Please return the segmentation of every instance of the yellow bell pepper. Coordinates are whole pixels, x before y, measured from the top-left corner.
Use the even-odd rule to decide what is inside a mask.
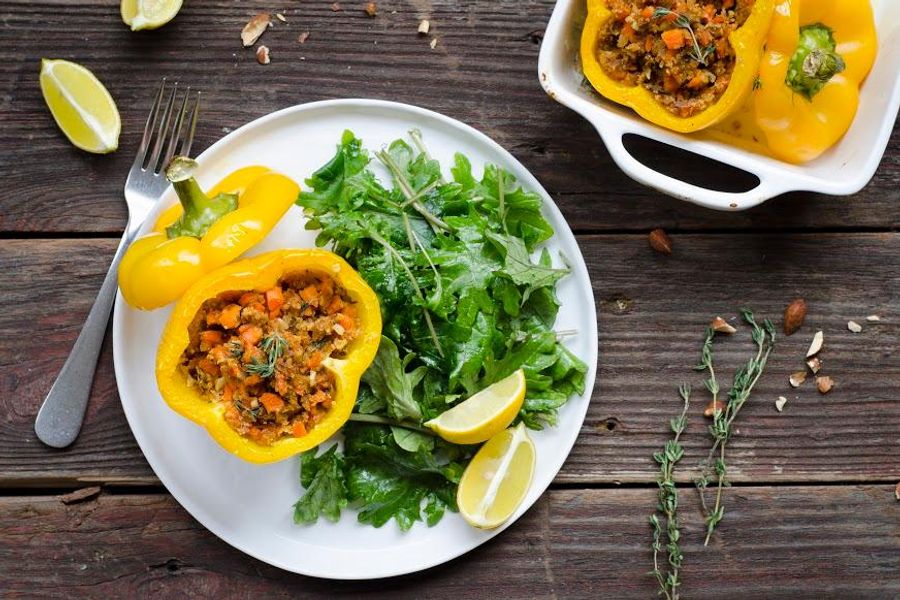
[[[167,169],[167,177],[172,181],[180,202],[162,213],[155,223],[152,233],[135,240],[123,257],[118,270],[119,286],[125,300],[137,309],[150,310],[169,304],[181,296],[187,288],[205,274],[232,261],[262,240],[280,220],[296,199],[300,188],[294,181],[265,167],[253,166],[240,169],[227,176],[207,193],[203,192],[192,175],[197,165],[195,161],[177,156]]]
[[[872,8],[868,0],[783,0],[776,9],[759,75],[759,82],[754,105],[756,121],[764,133],[769,150],[776,157],[792,163],[802,163],[815,159],[832,146],[846,133],[855,117],[859,102],[859,87],[872,68],[877,50],[877,39]]]
[[[338,255],[323,249],[288,249],[267,253],[230,264],[205,276],[187,291],[176,304],[162,335],[156,359],[156,378],[162,398],[176,412],[203,427],[223,448],[249,462],[264,463],[281,460],[314,447],[334,434],[348,419],[355,404],[360,378],[375,357],[380,340],[382,323],[378,298],[361,276]],[[189,347],[189,328],[197,313],[206,301],[226,292],[237,291],[264,291],[278,284],[285,276],[298,273],[308,273],[328,276],[344,289],[356,305],[359,333],[345,349],[343,358],[328,357],[322,363],[335,377],[335,394],[329,412],[307,434],[300,437],[284,437],[270,445],[262,445],[241,435],[224,420],[226,403],[204,399],[197,387],[191,385],[180,367],[183,353]]]
[[[631,108],[646,120],[674,131],[685,133],[699,131],[720,122],[744,104],[752,88],[757,72],[767,31],[772,18],[775,0],[756,0],[749,16],[742,26],[734,30],[728,37],[736,58],[729,84],[717,101],[709,107],[691,116],[685,117],[678,116],[659,103],[651,92],[642,85],[631,85],[627,82],[617,80],[609,76],[599,62],[596,54],[598,41],[605,26],[615,16],[609,8],[606,0],[587,0],[587,18],[582,32],[580,53],[584,74],[593,87],[602,95],[608,99]],[[674,11],[658,8],[667,14],[678,15]]]

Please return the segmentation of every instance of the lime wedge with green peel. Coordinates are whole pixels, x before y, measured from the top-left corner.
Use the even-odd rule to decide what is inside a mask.
[[[106,88],[88,69],[75,63],[63,60],[43,59],[41,64],[40,83],[45,101],[59,127],[72,143],[79,148],[89,152],[101,154],[117,150],[121,124],[120,117],[116,105]]]
[[[518,426],[501,431],[482,446],[464,471],[457,491],[457,502],[460,513],[469,524],[482,529],[490,529],[500,526],[510,518],[524,499],[531,484],[535,465],[535,448],[524,426],[521,422]]]
[[[178,13],[182,5],[182,0],[121,0],[120,9],[123,22],[130,26],[132,31],[156,29],[171,21]]]
[[[509,426],[518,414],[524,400],[526,389],[525,373],[521,368],[509,376],[491,385],[424,424],[435,431],[442,438],[454,444],[472,444],[484,442]]]

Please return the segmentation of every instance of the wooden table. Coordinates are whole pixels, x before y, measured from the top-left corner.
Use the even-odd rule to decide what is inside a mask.
[[[382,0],[376,18],[365,15],[362,1],[344,1],[337,12],[327,0],[276,2],[188,1],[175,21],[158,32],[134,34],[121,24],[114,1],[1,0],[0,121],[0,236],[0,593],[4,597],[308,597],[367,593],[392,598],[653,598],[647,518],[655,505],[655,467],[650,455],[664,443],[668,418],[678,410],[677,382],[702,382],[693,370],[703,329],[715,315],[733,317],[742,306],[777,320],[789,300],[804,296],[810,307],[805,328],[780,342],[766,375],[740,417],[739,433],[731,445],[732,488],[727,490],[726,519],[709,547],[702,546],[702,524],[688,469],[682,474],[685,529],[685,598],[900,598],[900,505],[893,493],[900,476],[900,136],[898,127],[872,184],[852,199],[795,194],[738,214],[713,213],[652,192],[623,176],[588,123],[544,95],[536,79],[536,59],[553,0]],[[57,452],[40,445],[32,430],[33,418],[81,327],[126,221],[122,189],[152,93],[163,75],[201,88],[205,102],[196,150],[254,118],[297,103],[340,97],[374,97],[421,105],[472,124],[505,146],[541,180],[577,233],[592,276],[600,325],[600,364],[591,407],[574,450],[549,491],[517,524],[488,544],[451,563],[417,574],[384,581],[347,583],[311,579],[286,573],[241,554],[210,534],[173,501],[148,467],[126,423],[117,396],[109,342],[101,358],[83,432],[72,448]],[[37,78],[41,56],[74,59],[96,72],[116,98],[124,122],[119,152],[92,157],[68,145],[43,104]],[[826,332],[825,369],[837,381],[834,391],[822,397],[809,382],[795,391],[787,386],[788,374],[803,368],[803,354],[816,328]],[[272,63],[262,67],[239,42],[240,28],[258,10],[280,10],[287,20],[264,34]],[[730,185],[733,177],[697,159],[643,146],[655,165]],[[699,401],[685,439],[687,468],[697,464],[708,444]],[[718,360],[729,373],[748,353],[747,330],[722,344]],[[670,258],[648,249],[647,231],[664,226],[675,240]],[[431,20],[431,35],[415,34],[421,18]],[[98,485],[80,501],[65,494]],[[782,414],[773,405],[779,394],[790,399]],[[863,324],[862,334],[847,331],[850,318]]]

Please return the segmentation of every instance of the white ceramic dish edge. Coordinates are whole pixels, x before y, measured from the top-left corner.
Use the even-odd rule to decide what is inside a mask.
[[[578,59],[580,36],[586,10],[584,0],[558,0],[545,33],[540,53],[538,70],[540,83],[550,97],[580,114],[596,128],[617,165],[633,179],[666,194],[709,208],[721,210],[745,210],[783,193],[794,191],[808,191],[836,195],[849,195],[860,191],[873,177],[886,149],[900,106],[900,10],[900,3],[895,0],[872,0],[879,36],[879,54],[874,67],[863,87],[858,114],[850,130],[838,144],[817,160],[807,165],[792,165],[719,142],[677,134],[649,123],[630,110],[599,98],[584,86]],[[634,158],[624,146],[623,135],[634,134],[689,151],[747,171],[759,179],[759,186],[742,193],[730,193],[700,187],[658,172]]]
[[[322,573],[298,567],[297,563],[265,556],[249,543],[235,540],[232,532],[226,531],[195,502],[189,490],[170,481],[164,460],[145,451],[145,455],[151,467],[173,496],[193,517],[214,534],[244,553],[283,569],[302,574],[335,579],[371,579],[395,576],[418,571],[452,560],[489,540],[514,523],[546,490],[553,478],[530,490],[528,498],[509,521],[498,529],[483,532],[473,544],[456,548],[437,557],[420,558],[412,568],[408,565],[356,564],[353,572],[341,570]],[[207,156],[211,163],[226,154],[224,148],[246,130],[264,127],[293,112],[308,111],[329,107],[347,107],[351,109],[395,109],[407,112],[413,120],[417,116],[436,120],[445,126],[459,129],[490,148],[507,168],[512,168],[522,185],[539,193],[546,199],[551,198],[536,179],[508,152],[484,134],[465,124],[430,110],[404,104],[375,100],[347,99],[316,102],[290,107],[262,117],[237,129],[216,142],[198,157],[202,164]],[[119,294],[116,301],[113,323],[113,347],[116,378],[125,414],[136,440],[143,450],[145,446],[143,427],[137,421],[136,410],[123,397],[132,386],[122,353],[126,343],[123,324],[124,316],[129,309]],[[597,321],[593,318],[584,323],[586,339],[595,340],[590,345],[588,355],[583,357],[588,365],[585,394],[572,400],[564,409],[578,412],[571,415],[579,424],[583,423],[595,381],[597,358]],[[568,456],[580,430],[580,424],[575,431],[565,433],[558,445],[565,448],[559,459],[548,466],[556,474]],[[555,232],[562,244],[578,251],[577,243],[569,228]],[[573,260],[571,265],[578,277],[590,282],[586,267],[579,253],[578,260]],[[565,219],[555,204],[551,200],[543,206],[556,222],[565,223]],[[593,295],[588,293],[584,309],[591,315],[597,315]],[[151,222],[163,207],[158,205],[147,220]],[[343,519],[353,519],[353,514],[345,514]],[[451,514],[448,518],[459,518]]]

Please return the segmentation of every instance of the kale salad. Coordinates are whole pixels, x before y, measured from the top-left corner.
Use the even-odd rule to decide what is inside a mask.
[[[347,260],[379,295],[384,330],[376,358],[363,377],[353,415],[342,430],[343,445],[330,442],[301,455],[301,483],[306,490],[294,507],[295,523],[315,523],[320,517],[336,522],[344,509],[356,509],[359,521],[379,528],[393,518],[403,531],[422,520],[431,527],[456,506],[456,487],[476,447],[452,445],[421,425],[489,385],[523,368],[528,388],[518,419],[533,430],[556,424],[557,411],[571,396],[583,393],[587,366],[560,342],[566,333],[553,330],[560,304],[555,293],[557,283],[569,273],[568,268],[555,266],[548,250],[536,250],[555,233],[541,213],[542,197],[521,187],[509,172],[490,164],[477,179],[468,158],[456,153],[448,179],[426,148],[419,132],[415,130],[371,155],[351,131],[344,132],[335,156],[308,179],[297,201],[307,215],[306,229],[318,231],[316,245],[329,247]],[[390,174],[390,187],[382,183],[371,168],[379,162]]]

